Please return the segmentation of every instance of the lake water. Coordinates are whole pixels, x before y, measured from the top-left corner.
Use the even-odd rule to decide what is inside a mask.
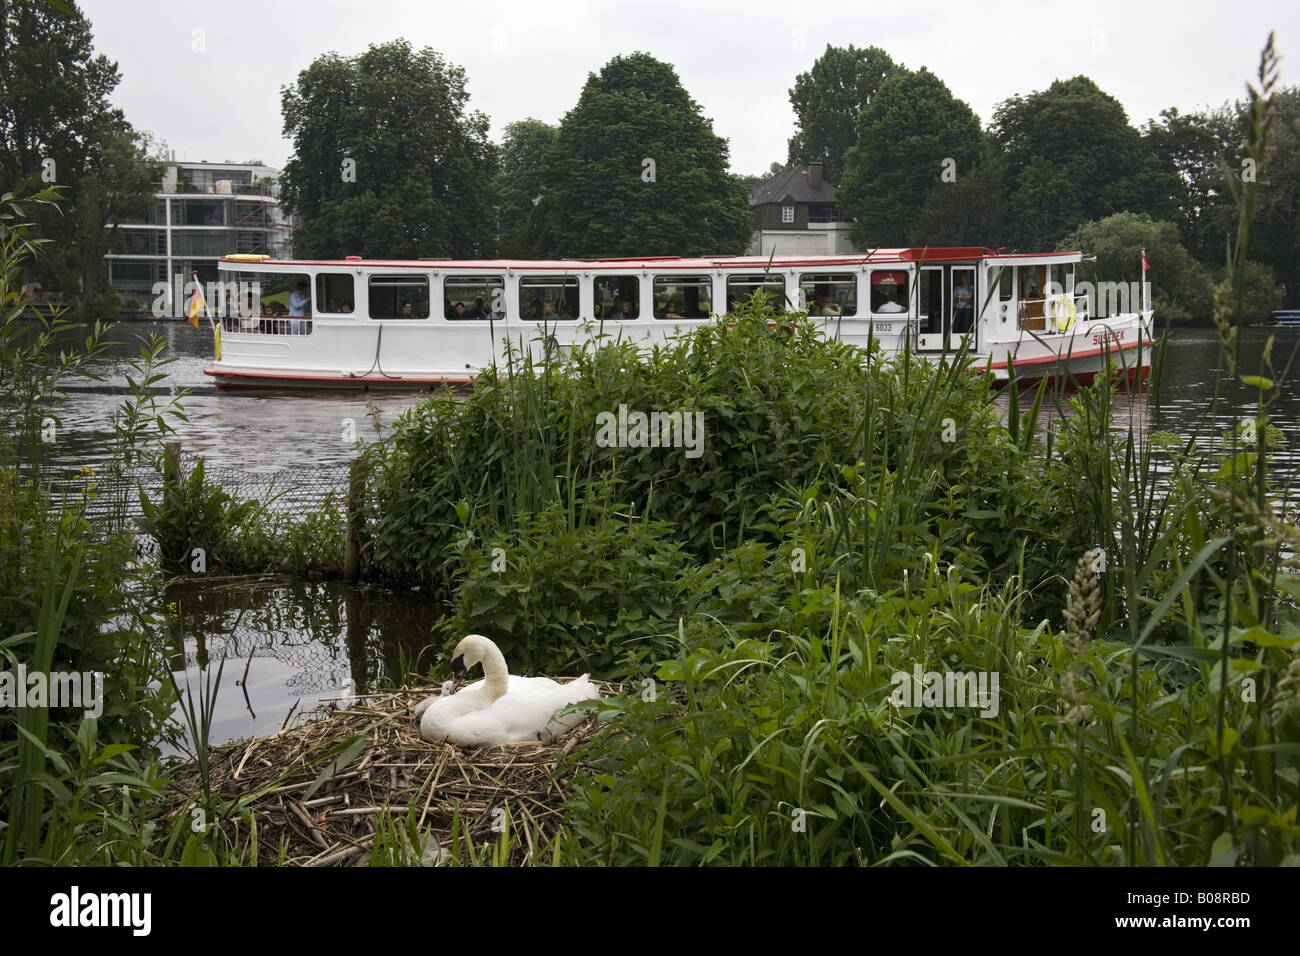
[[[201,665],[227,657],[212,730],[212,743],[277,732],[291,712],[302,713],[331,698],[344,698],[382,686],[402,655],[412,660],[429,642],[429,630],[442,609],[419,595],[342,584],[258,577],[188,582],[171,587],[165,598],[174,608],[169,640],[178,682],[198,687]],[[61,415],[62,425],[54,453],[63,464],[77,466],[105,461],[110,433],[109,417],[126,394],[127,361],[138,354],[139,343],[154,332],[167,338],[167,355],[176,357],[162,386],[166,393],[190,389],[183,403],[188,422],[175,425],[185,451],[203,455],[219,471],[261,476],[315,469],[337,476],[355,449],[343,436],[349,418],[359,439],[372,441],[378,434],[371,413],[385,426],[422,397],[417,393],[348,394],[217,391],[201,370],[211,359],[211,334],[182,322],[149,321],[120,326],[113,334],[119,342],[96,368],[103,381],[74,389]],[[1160,393],[1123,396],[1117,414],[1143,428],[1207,435],[1231,428],[1241,417],[1254,414],[1253,393],[1242,386],[1230,388],[1212,420],[1206,418],[1218,365],[1219,343],[1212,329],[1186,329],[1172,334]],[[1280,478],[1291,485],[1300,474],[1300,386],[1289,382],[1269,412],[1288,444],[1274,455]],[[1278,379],[1300,344],[1300,328],[1250,328],[1242,331],[1242,373],[1258,373],[1266,339],[1274,335],[1273,359]]]

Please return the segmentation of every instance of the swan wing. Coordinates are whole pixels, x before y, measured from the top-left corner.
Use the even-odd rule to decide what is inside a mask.
[[[584,675],[582,679],[563,685],[546,678],[510,677],[508,693],[484,707],[459,716],[449,725],[447,739],[454,743],[467,746],[480,746],[554,738],[556,729],[563,731],[568,723],[567,718],[559,728],[551,728],[553,712],[571,703],[598,696],[598,689]],[[576,718],[574,725],[581,720],[581,715],[570,715]]]

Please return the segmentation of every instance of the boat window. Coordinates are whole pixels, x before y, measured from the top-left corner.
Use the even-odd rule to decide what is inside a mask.
[[[922,269],[919,285],[919,317],[921,334],[938,334],[942,332],[943,291],[943,270],[939,268]]]
[[[444,314],[447,319],[458,320],[502,320],[505,316],[505,288],[503,276],[497,275],[482,275],[478,276],[448,276],[444,281]]]
[[[333,314],[351,314],[355,309],[354,277],[350,274],[333,274],[323,273],[316,276],[316,294],[317,312]]]
[[[708,276],[688,275],[660,275],[653,278],[653,312],[656,319],[707,318],[711,311],[712,280]]]
[[[871,312],[880,314],[902,313],[907,311],[909,291],[907,272],[891,270],[872,270],[871,275]]]
[[[312,334],[314,303],[312,293],[312,275],[301,273],[227,272],[224,287],[218,289],[217,301],[207,303],[212,315],[221,315],[223,331],[257,332],[273,335]],[[240,292],[245,298],[240,302]]]
[[[1022,328],[1038,330],[1045,328],[1045,310],[1044,291],[1046,267],[1039,265],[1017,267],[1020,296],[1018,315]]]
[[[576,277],[564,276],[540,276],[536,277],[520,277],[519,285],[521,317],[526,320],[543,321],[570,320],[576,319],[578,308],[578,281]]]
[[[629,320],[639,318],[640,295],[639,281],[636,276],[620,275],[622,276],[602,276],[594,280],[594,301],[596,317],[602,319],[622,319]]]
[[[369,278],[369,314],[372,319],[426,319],[429,315],[429,281],[426,275],[374,275]]]
[[[1004,302],[1011,300],[1013,296],[1013,270],[1009,267],[999,267],[997,280],[999,299]]]
[[[1057,295],[1067,293],[1073,286],[1068,280],[1071,270],[1069,264],[1051,264],[1049,271],[1049,278],[1051,287],[1047,293]]]
[[[745,304],[755,292],[760,292],[767,306],[777,311],[784,311],[786,302],[784,278],[778,275],[764,274],[733,275],[727,276],[727,312],[734,312],[737,306]]]
[[[802,274],[799,281],[803,299],[807,313],[811,316],[852,316],[857,314],[857,282],[855,273],[830,273],[826,274]]]

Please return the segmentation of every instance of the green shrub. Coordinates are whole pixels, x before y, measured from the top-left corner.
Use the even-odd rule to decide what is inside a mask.
[[[664,634],[674,632],[681,609],[678,580],[692,560],[671,538],[671,525],[611,511],[573,528],[568,512],[557,504],[521,521],[517,529],[487,539],[461,542],[462,561],[453,613],[434,628],[448,652],[467,633],[484,633],[500,646],[512,670],[555,675],[591,672],[602,678],[632,676],[638,660],[668,645]]]

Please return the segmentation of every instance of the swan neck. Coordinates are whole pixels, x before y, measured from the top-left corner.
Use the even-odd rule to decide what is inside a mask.
[[[482,664],[484,672],[484,684],[490,699],[494,700],[506,694],[508,690],[508,669],[503,655],[495,645],[490,645],[485,650],[482,660]]]

